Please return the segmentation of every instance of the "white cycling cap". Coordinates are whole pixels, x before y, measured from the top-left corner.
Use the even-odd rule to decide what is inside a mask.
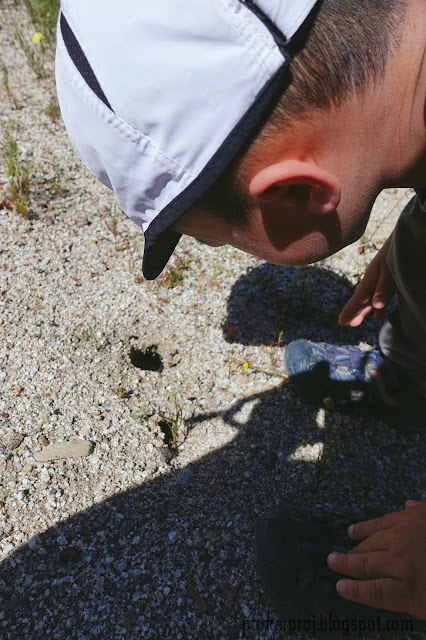
[[[217,180],[271,110],[283,88],[290,60],[289,47],[320,3],[315,0],[216,0],[62,0],[58,29],[56,64],[57,89],[63,119],[73,144],[90,171],[114,192],[120,207],[145,233],[143,272],[147,279],[155,279],[167,263],[181,235],[169,229]]]

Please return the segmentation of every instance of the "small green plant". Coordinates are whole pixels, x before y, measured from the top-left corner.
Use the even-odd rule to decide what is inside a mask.
[[[30,67],[39,78],[45,73],[44,64],[47,58],[53,59],[55,48],[56,25],[58,18],[60,4],[60,0],[23,0],[25,6],[30,19],[35,30],[30,41],[17,25],[15,25],[15,38],[23,52]]]
[[[167,275],[164,280],[163,285],[167,288],[173,288],[179,284],[183,279],[183,274],[181,270],[171,268],[173,269],[170,269]]]
[[[90,340],[91,336],[91,334],[86,330],[84,330],[81,335],[76,335],[76,339],[80,342],[86,343]]]
[[[125,398],[126,392],[124,387],[122,386],[120,386],[116,388],[112,388],[112,392],[120,398],[122,399]]]
[[[132,414],[132,418],[142,424],[150,418],[152,414],[151,415],[148,411],[139,409],[140,410],[135,410]]]
[[[37,77],[42,77],[43,65],[42,50],[38,43],[33,42],[29,42],[21,30],[15,25],[15,38],[24,54],[28,64]]]
[[[184,276],[184,272],[187,268],[187,262],[178,256],[175,260],[175,264],[163,273],[157,280],[158,284],[165,287],[170,289],[174,288],[182,283]]]
[[[106,211],[107,214],[109,218],[109,222],[108,226],[109,230],[113,233],[114,239],[116,239],[118,234],[118,222],[115,211],[115,207],[108,207]]]
[[[284,343],[286,335],[287,334],[283,331],[280,331],[278,337],[274,346],[281,347]]]
[[[364,235],[361,237],[359,246],[357,250],[358,252],[358,254],[363,254],[369,246],[369,243],[368,238],[366,234],[362,234]]]
[[[57,168],[55,172],[55,187],[56,195],[58,198],[62,197],[63,193],[62,182],[64,171],[62,168]]]
[[[183,411],[177,400],[175,393],[170,393],[174,400],[174,415],[169,415],[159,414],[161,419],[160,426],[165,436],[165,443],[170,447],[174,449],[178,448],[178,437],[179,431],[183,423]]]
[[[44,111],[44,112],[54,124],[56,123],[60,116],[60,111],[59,104],[56,98],[57,97],[52,97],[50,100],[48,105]]]
[[[10,88],[9,81],[9,72],[5,64],[0,61],[0,67],[2,74],[2,85],[7,95],[13,104],[15,109],[19,110],[19,104],[16,97],[13,93]]]
[[[287,375],[278,371],[273,371],[262,368],[255,365],[246,360],[242,360],[235,357],[233,349],[231,349],[228,354],[221,354],[227,359],[229,368],[229,375],[230,375],[239,371],[241,367],[244,372],[247,372],[249,369],[254,372],[262,373],[266,375],[279,378],[285,383],[287,380]],[[234,368],[232,368],[232,364],[238,365]]]
[[[56,27],[60,5],[60,0],[23,0],[25,6],[31,21],[37,33],[42,34],[42,43],[43,48],[48,47],[53,51],[55,43]]]
[[[28,217],[29,176],[31,165],[26,159],[21,161],[16,136],[16,125],[10,121],[8,125],[3,125],[3,151],[2,155],[5,163],[5,171],[9,181],[9,199],[15,210],[24,217]]]

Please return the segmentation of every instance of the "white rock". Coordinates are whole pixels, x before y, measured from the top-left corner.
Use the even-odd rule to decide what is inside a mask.
[[[8,555],[10,553],[14,550],[14,546],[11,542],[4,547],[3,553],[4,555]]]
[[[72,441],[67,441],[50,444],[44,447],[41,451],[35,452],[33,454],[34,459],[39,462],[45,462],[58,459],[63,459],[85,457],[90,456],[94,449],[94,445],[92,442],[84,440],[76,440]]]

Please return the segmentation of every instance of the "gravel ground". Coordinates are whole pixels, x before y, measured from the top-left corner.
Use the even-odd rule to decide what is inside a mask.
[[[400,509],[405,499],[425,499],[425,443],[419,435],[404,435],[371,418],[344,417],[337,431],[332,453],[317,487],[318,458],[335,422],[332,414],[303,404],[286,385],[282,363],[283,345],[297,337],[373,346],[380,324],[372,319],[356,331],[337,327],[337,314],[376,250],[386,238],[410,193],[396,190],[383,193],[376,204],[366,236],[369,245],[361,252],[359,243],[314,267],[297,270],[268,265],[230,248],[208,249],[187,238],[181,242],[166,274],[155,283],[141,280],[142,233],[116,208],[111,194],[93,179],[74,152],[59,119],[54,122],[45,112],[55,92],[49,60],[42,78],[32,73],[13,35],[16,22],[31,41],[32,32],[20,3],[0,0],[0,58],[9,70],[9,83],[18,105],[0,88],[0,136],[14,124],[21,157],[31,163],[29,213],[26,219],[6,206],[9,187],[3,164],[0,171],[0,298],[0,442],[0,637],[7,639],[111,639],[172,638],[227,639],[272,637],[270,632],[243,632],[243,623],[273,615],[254,568],[253,532],[257,515],[278,501],[308,512],[315,508],[336,513]]]

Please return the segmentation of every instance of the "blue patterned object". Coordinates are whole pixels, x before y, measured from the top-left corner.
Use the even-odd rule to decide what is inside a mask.
[[[304,399],[317,405],[330,404],[330,400],[337,411],[352,411],[358,409],[370,409],[381,412],[381,417],[393,426],[401,427],[409,431],[426,429],[426,400],[417,392],[412,378],[400,367],[393,363],[378,350],[365,351],[353,346],[340,346],[321,342],[317,343],[302,338],[290,343],[285,352],[285,361],[287,373],[292,386]],[[393,407],[387,406],[384,402],[372,374],[373,370],[379,372],[382,378],[387,394],[395,400],[399,406]]]

